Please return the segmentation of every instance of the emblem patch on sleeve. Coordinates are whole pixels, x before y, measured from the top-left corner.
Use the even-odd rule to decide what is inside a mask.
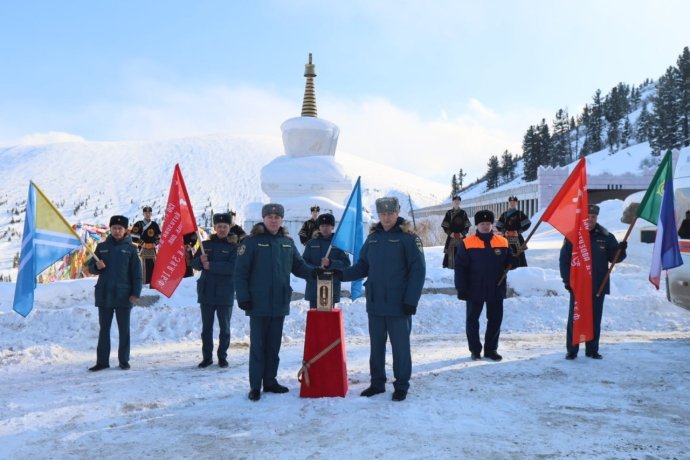
[[[422,254],[423,252],[423,245],[421,239],[418,237],[416,237],[415,240],[416,245],[418,249]]]
[[[238,256],[240,256],[244,254],[246,249],[245,245],[243,244],[238,248],[237,252]]]

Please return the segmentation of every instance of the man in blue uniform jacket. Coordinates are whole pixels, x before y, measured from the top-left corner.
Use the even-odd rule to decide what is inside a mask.
[[[119,335],[118,359],[120,368],[124,370],[130,369],[130,318],[132,306],[138,301],[142,288],[142,271],[141,262],[130,235],[127,235],[128,219],[123,216],[117,215],[110,218],[110,234],[104,242],[98,244],[94,252],[96,256],[89,261],[89,272],[99,276],[95,286],[95,304],[98,308],[99,324],[100,329],[97,350],[97,362],[89,371],[98,371],[109,368],[109,359],[111,347],[110,334],[113,316],[116,317]]]
[[[319,266],[329,269],[337,269],[341,270],[351,265],[348,255],[340,249],[331,246],[331,242],[335,225],[335,219],[332,214],[328,213],[318,216],[317,221],[319,230],[310,241],[306,243],[302,256],[306,262],[312,265]],[[316,280],[311,277],[307,279],[305,293],[305,299],[310,302],[310,308],[316,308],[317,303]],[[339,278],[333,277],[333,302],[336,303],[340,301],[341,284]],[[325,257],[330,247],[330,252],[327,258]]]
[[[416,312],[418,303],[422,293],[426,272],[423,248],[420,238],[411,232],[409,223],[399,216],[400,205],[396,197],[384,197],[376,200],[376,208],[380,222],[372,227],[370,233],[362,247],[359,260],[351,267],[343,271],[341,275],[344,281],[350,281],[366,277],[366,307],[368,316],[370,343],[370,366],[371,382],[369,387],[362,392],[361,396],[370,397],[384,392],[386,380],[385,361],[387,337],[390,337],[393,357],[394,391],[392,398],[395,401],[403,401],[407,396],[412,366],[410,340],[412,317]]]
[[[502,356],[497,352],[503,315],[503,301],[506,296],[506,280],[503,275],[510,265],[515,261],[507,239],[492,232],[494,213],[488,210],[481,210],[474,215],[476,233],[463,240],[457,249],[455,257],[455,283],[458,299],[466,301],[466,334],[472,360],[481,360],[482,345],[479,333],[479,319],[485,303],[487,321],[484,344],[484,356],[495,361],[502,361]]]
[[[587,223],[590,235],[592,259],[592,285],[593,301],[592,305],[593,327],[594,336],[592,340],[585,343],[585,356],[595,359],[602,359],[603,357],[599,352],[599,344],[603,306],[605,295],[610,293],[610,282],[608,278],[601,296],[597,298],[596,294],[608,271],[609,263],[613,261],[616,253],[620,247],[621,251],[617,263],[626,258],[627,241],[623,241],[619,243],[613,234],[609,233],[604,227],[597,223],[599,211],[598,205],[589,205]],[[572,289],[570,285],[570,272],[572,253],[572,245],[569,240],[564,239],[559,261],[560,273],[566,289],[570,293],[569,313],[567,325],[566,342],[567,353],[565,357],[568,360],[574,360],[577,356],[580,344],[572,345],[574,306],[574,298]]]
[[[234,271],[237,254],[237,249],[240,235],[231,232],[232,219],[230,213],[221,213],[213,215],[213,221],[215,233],[206,241],[202,241],[203,251],[199,250],[195,255],[191,264],[194,269],[202,271],[197,283],[198,301],[200,305],[202,324],[202,353],[203,359],[197,367],[206,368],[212,364],[214,314],[218,319],[220,332],[217,353],[219,367],[224,368],[228,367],[227,354],[230,342],[230,323],[234,298]]]
[[[279,204],[271,203],[263,206],[262,211],[263,222],[256,224],[238,249],[234,277],[238,305],[250,319],[250,344],[249,373],[250,391],[247,397],[253,401],[259,401],[262,382],[264,392],[279,393],[286,393],[289,389],[277,382],[277,375],[284,320],[289,313],[292,290],[290,283],[290,273],[302,278],[310,277],[315,268],[305,263],[295,247],[295,243],[282,226],[285,208]]]

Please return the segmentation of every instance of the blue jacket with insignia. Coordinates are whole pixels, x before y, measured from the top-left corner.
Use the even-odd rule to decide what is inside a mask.
[[[315,267],[308,265],[299,254],[292,239],[282,226],[275,236],[267,231],[263,223],[258,223],[253,228],[249,236],[244,239],[238,250],[234,275],[236,294],[238,303],[250,301],[252,305],[251,310],[245,312],[247,316],[284,316],[289,314],[289,307],[292,295],[292,289],[290,285],[290,273],[302,278],[308,278]]]
[[[129,300],[129,296],[140,297],[142,286],[142,269],[136,246],[134,246],[130,234],[118,241],[109,235],[104,242],[98,244],[95,250],[95,255],[105,263],[105,267],[102,271],[96,268],[96,259],[92,258],[88,265],[90,273],[99,275],[95,287],[95,303],[96,307],[115,308],[128,308],[133,307]]]
[[[327,239],[319,232],[316,237],[306,243],[302,256],[307,263],[320,267],[321,260],[326,254],[331,244],[332,237]],[[331,246],[331,251],[329,255],[330,265],[326,269],[336,269],[343,270],[351,265],[348,255],[340,249]],[[316,293],[316,279],[309,277],[306,284],[305,295],[305,300],[317,300]],[[340,302],[341,282],[337,277],[333,277],[333,302]]]
[[[353,266],[343,271],[343,281],[350,281],[366,277],[366,305],[367,313],[379,316],[401,316],[405,314],[403,305],[417,306],[422,293],[426,272],[425,261],[422,243],[419,237],[409,231],[410,225],[404,219],[399,217],[395,225],[387,232],[380,223],[373,226],[360,252],[360,258]]]
[[[192,261],[192,268],[202,271],[197,283],[198,302],[202,304],[217,305],[232,305],[234,301],[234,269],[237,256],[238,236],[231,233],[225,238],[220,238],[214,234],[208,240],[201,242],[208,257],[209,263],[209,269],[205,270],[201,261],[202,251],[198,250]]]

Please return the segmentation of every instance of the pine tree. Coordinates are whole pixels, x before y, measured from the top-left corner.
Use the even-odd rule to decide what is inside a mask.
[[[585,126],[585,141],[583,146],[583,150],[587,154],[596,152],[603,150],[604,146],[602,142],[602,137],[604,126],[602,101],[601,96],[601,90],[597,89],[593,98],[593,102],[588,115]]]
[[[653,136],[650,142],[654,153],[658,155],[662,152],[681,145],[682,135],[682,124],[680,90],[680,73],[677,68],[669,67],[664,76],[659,79],[657,86],[657,93],[654,99],[654,110],[653,114],[654,124],[654,131]]]
[[[451,196],[455,196],[458,192],[459,191],[459,187],[457,177],[455,174],[453,174],[451,184]]]
[[[458,190],[460,191],[463,189],[464,179],[467,175],[468,174],[463,171],[463,168],[461,168],[458,173]]]
[[[496,155],[492,155],[489,160],[488,165],[488,169],[486,177],[487,185],[487,189],[491,189],[496,188],[499,184],[500,169],[498,157]]]
[[[621,135],[621,143],[624,147],[628,147],[630,144],[630,140],[633,136],[633,130],[632,125],[628,117],[626,116]]]
[[[501,164],[500,166],[501,176],[504,182],[512,181],[515,177],[515,171],[517,164],[515,157],[507,150],[505,150],[501,158]]]
[[[677,65],[679,76],[680,107],[681,127],[682,145],[686,146],[690,146],[690,51],[688,47],[684,47],[682,54],[678,58]]]
[[[530,126],[523,138],[522,148],[523,154],[523,172],[525,181],[534,181],[537,177],[537,171],[539,166],[537,154],[535,150],[537,134],[534,126]]]
[[[552,165],[562,166],[569,163],[573,160],[572,155],[572,149],[570,141],[570,125],[567,110],[559,109],[553,122],[552,151]]]
[[[652,116],[647,109],[647,102],[643,103],[641,112],[636,122],[636,134],[635,138],[638,142],[642,142],[649,141],[653,137],[654,129],[654,121]]]

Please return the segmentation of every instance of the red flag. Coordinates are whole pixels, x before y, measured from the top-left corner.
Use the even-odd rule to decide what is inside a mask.
[[[186,269],[185,253],[183,235],[197,231],[197,225],[183,178],[178,164],[176,164],[173,176],[163,224],[159,249],[151,280],[151,287],[159,291],[167,297],[171,296],[184,276]]]
[[[582,158],[552,201],[542,215],[542,220],[549,223],[567,238],[572,245],[570,276],[570,285],[573,290],[574,299],[573,338],[573,345],[593,339],[593,321],[592,306],[593,302],[591,246],[590,235],[586,225],[588,213],[588,198],[586,186],[586,160]]]

